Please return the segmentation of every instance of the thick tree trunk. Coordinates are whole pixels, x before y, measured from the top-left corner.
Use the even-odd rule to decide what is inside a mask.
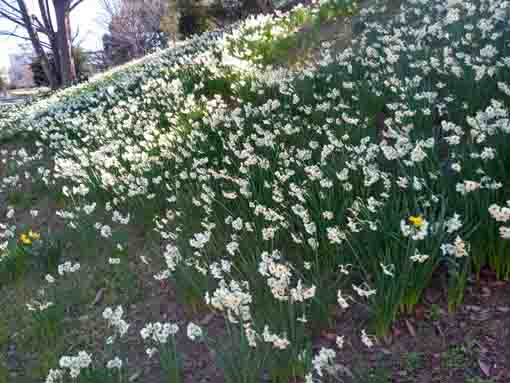
[[[262,13],[269,13],[273,11],[273,5],[272,0],[256,0],[257,5],[259,9],[260,9]]]
[[[32,44],[32,46],[37,56],[41,60],[41,64],[44,72],[49,82],[51,88],[54,89],[58,86],[58,82],[51,67],[46,53],[42,47],[38,34],[34,27],[26,5],[25,0],[17,0],[18,5],[21,12],[26,29]]]
[[[61,70],[59,46],[58,40],[56,34],[50,38],[50,42],[53,59],[53,69],[58,82],[59,86],[62,85],[61,73],[63,72]]]
[[[59,87],[60,83],[55,71],[52,67],[49,61],[48,57],[46,53],[42,47],[37,33],[36,33],[33,38],[31,36],[32,44],[37,56],[39,57],[44,72],[48,80],[51,89],[55,89]]]
[[[71,35],[70,20],[69,16],[70,12],[70,0],[54,0],[55,13],[57,25],[57,39],[60,56],[60,61],[61,79],[64,86],[71,85],[76,79],[76,72],[72,54]]]

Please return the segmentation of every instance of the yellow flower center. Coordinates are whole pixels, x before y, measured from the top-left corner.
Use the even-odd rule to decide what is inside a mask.
[[[424,223],[424,221],[422,217],[420,216],[410,216],[409,218],[409,222],[417,228],[420,228]]]

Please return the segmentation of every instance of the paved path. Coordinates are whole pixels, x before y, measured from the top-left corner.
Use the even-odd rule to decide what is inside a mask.
[[[11,96],[13,95],[2,96],[4,95],[0,96],[0,106],[7,105],[11,105],[18,104],[22,102],[27,98],[23,96]]]

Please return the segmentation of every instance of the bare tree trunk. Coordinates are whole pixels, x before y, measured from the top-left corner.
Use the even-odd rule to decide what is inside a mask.
[[[3,35],[7,35],[30,41],[36,54],[40,60],[44,72],[52,88],[62,85],[68,85],[76,80],[76,71],[72,51],[72,40],[70,22],[70,12],[85,0],[33,0],[31,5],[38,4],[41,20],[37,14],[30,14],[25,0],[0,0],[0,20],[6,20],[26,30],[28,37],[12,32],[2,32]],[[52,14],[50,10],[50,1],[55,11],[57,30],[53,27]],[[44,49],[51,49],[54,56],[54,65],[50,62]],[[40,32],[48,37],[49,42],[39,40]]]
[[[34,51],[41,61],[42,68],[49,82],[51,88],[54,89],[58,87],[58,82],[50,65],[47,54],[42,47],[37,31],[35,29],[30,16],[29,17],[28,9],[26,5],[25,0],[17,0],[18,5],[28,34],[32,44]]]
[[[272,0],[243,0],[242,12],[243,12],[245,17],[246,16],[251,14],[264,13],[264,14],[271,13],[274,9]]]
[[[257,5],[259,9],[260,9],[262,13],[269,13],[273,11],[273,5],[272,0],[256,0]]]
[[[62,84],[65,86],[72,84],[76,79],[76,71],[72,54],[70,19],[69,17],[70,11],[70,0],[54,0],[55,13],[57,26],[57,39],[60,56],[60,67]]]
[[[58,48],[58,42],[50,12],[49,4],[49,0],[38,0],[39,4],[39,8],[44,26],[46,30],[46,32],[53,57],[53,65],[50,64],[52,73],[56,80],[56,82],[60,87],[61,83],[60,76],[61,71],[60,66],[60,56]]]

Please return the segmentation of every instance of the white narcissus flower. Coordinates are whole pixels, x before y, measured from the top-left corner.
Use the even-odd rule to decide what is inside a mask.
[[[140,334],[142,338],[144,340],[151,336],[152,332],[152,324],[149,324],[140,330]]]
[[[65,263],[58,265],[58,274],[62,276],[67,273],[73,273],[78,271],[81,267],[80,263],[71,264],[73,263],[69,261],[65,262]]]
[[[232,222],[232,227],[237,231],[238,231],[242,230],[243,226],[243,222],[241,218],[240,217],[238,218]]]
[[[376,294],[377,290],[375,289],[364,289],[352,284],[353,289],[355,290],[357,294],[361,297],[369,298],[371,296]]]
[[[48,274],[45,276],[45,280],[49,283],[52,284],[56,281],[54,277],[50,274]]]
[[[278,349],[282,350],[287,349],[290,344],[290,343],[287,339],[283,338],[278,338],[273,341],[273,346]]]
[[[460,163],[455,163],[451,165],[451,169],[458,173],[460,173],[462,169],[462,165],[461,167]]]
[[[469,245],[460,238],[460,236],[457,236],[454,242],[455,250],[455,257],[460,258],[468,256],[469,250]]]
[[[429,259],[429,255],[423,254],[422,254],[416,249],[414,255],[409,258],[414,262],[423,263],[428,259]]]
[[[343,349],[343,348],[345,341],[344,336],[337,336],[336,339],[336,344],[338,348],[339,349]]]
[[[114,327],[115,333],[113,336],[109,337],[111,342],[115,340],[117,335],[122,338],[127,332],[130,326],[122,317],[124,312],[121,306],[117,306],[114,311],[111,307],[106,307],[102,315],[105,320],[107,320],[109,326]]]
[[[195,340],[202,337],[203,333],[202,329],[198,326],[192,322],[190,322],[187,327],[187,334],[188,338],[194,341]]]
[[[112,234],[111,226],[105,225],[101,227],[100,232],[101,236],[105,238],[110,238]]]
[[[113,359],[108,361],[107,364],[107,368],[109,369],[113,369],[115,368],[120,370],[122,367],[123,362],[122,361],[120,358],[116,357]]]
[[[91,355],[84,351],[80,351],[76,356],[62,356],[59,361],[59,366],[63,369],[69,369],[69,374],[73,379],[79,376],[81,370],[89,367],[92,362]]]
[[[50,369],[46,379],[45,382],[46,383],[61,383],[64,375],[62,370],[58,369]]]
[[[455,212],[454,216],[445,222],[446,229],[447,233],[452,233],[458,231],[462,226],[462,222],[460,219],[460,215],[456,213]]]
[[[468,256],[469,252],[469,244],[468,244],[461,239],[460,236],[457,236],[453,244],[449,243],[441,244],[441,248],[443,255],[452,255],[456,257],[456,258],[460,258]]]
[[[507,227],[503,226],[499,228],[500,235],[502,239],[510,239],[510,227]]]
[[[105,308],[102,314],[103,318],[107,320],[111,318],[113,314],[113,310],[109,307],[108,307],[106,308]]]
[[[89,205],[85,205],[83,208],[83,211],[88,215],[90,215],[95,209],[97,205],[95,202],[94,202]]]
[[[346,298],[347,297],[344,297],[341,291],[342,290],[338,290],[337,295],[337,301],[340,306],[342,309],[346,309],[350,307],[350,306]]]
[[[146,257],[147,256],[143,256],[143,255],[139,257],[142,262],[147,265],[149,264],[149,262]]]
[[[312,360],[312,364],[315,371],[320,377],[322,377],[325,369],[326,369],[333,363],[336,356],[336,352],[332,349],[322,347],[319,352]]]
[[[363,344],[369,348],[372,348],[374,345],[374,343],[371,337],[367,335],[365,329],[363,329],[361,333],[361,340]]]
[[[488,209],[491,216],[498,222],[505,222],[510,221],[510,207],[501,207],[496,204],[492,204]]]
[[[394,273],[395,267],[393,264],[389,265],[385,265],[382,263],[380,263],[380,265],[382,269],[383,274],[388,276],[390,277],[394,277],[395,275]]]
[[[403,237],[410,237],[415,241],[423,240],[427,237],[429,225],[428,221],[419,216],[412,216],[408,218],[409,223],[405,220],[401,220],[400,226]]]
[[[411,160],[414,162],[422,162],[427,156],[426,152],[422,149],[421,145],[417,145],[413,150],[411,153]]]
[[[153,355],[158,352],[158,349],[154,347],[152,348],[148,348],[147,347],[146,352],[149,358],[152,358]]]

